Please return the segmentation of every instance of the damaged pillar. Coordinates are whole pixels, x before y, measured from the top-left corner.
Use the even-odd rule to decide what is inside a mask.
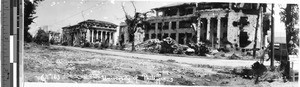
[[[207,18],[207,38],[206,39],[210,41],[210,18]]]
[[[87,42],[90,42],[90,31],[91,30],[87,29],[86,34],[86,38]]]
[[[201,42],[200,41],[201,35],[200,36],[201,32],[201,18],[199,16],[198,20],[197,33],[197,43]]]
[[[219,16],[217,19],[217,48],[220,48],[221,41],[220,37],[221,29],[220,31],[221,27],[221,25],[220,21],[221,23],[221,18]]]
[[[91,42],[94,42],[94,30],[92,30],[91,34],[92,38],[91,36]]]
[[[111,32],[111,44],[113,44],[114,43],[113,32]]]
[[[106,38],[108,41],[109,44],[109,32],[105,32],[108,34],[106,34],[107,36]]]
[[[100,33],[99,37],[100,36],[99,42],[102,42],[103,38],[102,40],[102,31],[101,30],[99,31]]]

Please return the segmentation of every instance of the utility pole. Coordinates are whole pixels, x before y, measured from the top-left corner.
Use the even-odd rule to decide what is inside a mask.
[[[259,20],[261,15],[259,14],[262,14],[261,9],[261,4],[257,4],[260,5],[258,7],[257,20],[255,31],[255,36],[253,50],[253,58],[254,60],[256,56],[256,52],[257,40],[257,33],[259,25],[261,25],[261,22]]]
[[[274,2],[272,5],[271,18],[271,42],[270,46],[271,50],[271,61],[270,65],[271,71],[274,71],[275,67],[274,66]]]

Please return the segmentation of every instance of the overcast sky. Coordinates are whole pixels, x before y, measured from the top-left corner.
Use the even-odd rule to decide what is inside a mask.
[[[48,28],[52,30],[61,32],[61,28],[65,26],[77,24],[77,23],[88,19],[92,19],[106,21],[114,23],[118,25],[125,19],[124,13],[122,10],[121,5],[124,4],[125,8],[126,11],[132,15],[133,15],[133,8],[131,2],[127,1],[113,0],[45,0],[39,4],[36,10],[36,14],[34,15],[38,16],[31,25],[30,33],[35,34],[38,28],[39,27],[48,26]],[[134,3],[136,7],[138,12],[144,12],[148,11],[153,8],[175,3],[174,1],[155,1],[151,0],[153,1],[134,1]],[[275,17],[275,24],[276,22],[275,29],[276,35],[277,35],[281,36],[284,31],[284,24],[279,21],[280,15],[279,17],[278,11],[279,13],[279,5],[275,5],[276,14]],[[181,1],[187,1],[185,0],[178,0]]]
[[[125,20],[125,15],[121,7],[121,6],[124,2],[125,10],[131,15],[133,15],[134,11],[133,5],[128,1],[122,1],[100,0],[45,0],[38,5],[35,15],[39,17],[34,20],[35,23],[31,24],[31,28],[33,28],[29,31],[32,33],[36,32],[37,28],[40,27],[45,26],[49,26],[49,29],[57,31],[57,30],[61,31],[61,27],[77,24],[77,23],[88,19],[92,19],[106,21],[114,23],[118,25],[120,24],[120,22]],[[174,2],[167,1],[163,2],[153,1],[134,1],[134,3],[136,7],[138,12],[143,12],[150,11],[151,8],[158,7],[169,4]]]

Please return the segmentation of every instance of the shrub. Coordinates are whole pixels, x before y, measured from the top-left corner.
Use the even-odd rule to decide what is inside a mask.
[[[197,55],[204,56],[208,53],[210,52],[209,49],[204,43],[200,42],[201,43],[190,43],[189,46],[190,47],[195,50],[195,54]]]
[[[40,28],[34,38],[34,42],[38,44],[47,45],[49,45],[49,35],[43,30],[41,29]]]
[[[158,39],[150,39],[136,46],[137,47],[139,47],[136,49],[143,49],[145,51],[156,52],[160,52],[161,48],[161,43],[160,45],[161,41]]]
[[[55,41],[52,37],[50,40],[50,44],[55,44]]]
[[[94,46],[94,48],[101,48],[101,44],[99,43],[95,43]]]
[[[175,54],[184,54],[189,47],[186,45],[182,45],[178,44],[180,45],[176,45],[176,49],[172,52]]]
[[[63,42],[62,44],[63,46],[67,46],[69,44],[67,42]]]
[[[100,44],[100,48],[108,48],[109,46],[109,40],[107,38],[105,41]]]
[[[82,47],[90,47],[91,45],[91,43],[89,42],[84,42],[82,46],[81,44]]]

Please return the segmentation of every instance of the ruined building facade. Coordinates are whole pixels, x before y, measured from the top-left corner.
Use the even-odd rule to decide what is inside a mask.
[[[62,38],[62,43],[67,43],[67,45],[75,46],[79,46],[83,44],[85,42],[95,43],[97,42],[102,43],[106,42],[111,45],[114,43],[114,34],[116,31],[116,27],[118,26],[114,24],[109,22],[94,20],[87,20],[85,21],[84,21],[72,26],[68,26],[61,28],[63,29]]]
[[[270,24],[268,15],[271,13],[266,10],[268,4],[248,3],[177,3],[175,4],[152,9],[156,12],[156,17],[151,17],[147,20],[151,23],[149,29],[145,29],[145,39],[155,39],[153,38],[161,39],[166,37],[170,37],[176,40],[180,44],[187,44],[191,42],[205,42],[210,44],[208,45],[214,48],[219,48],[223,47],[227,44],[237,47],[247,49],[252,49],[254,44],[255,37],[257,38],[257,48],[261,48],[266,43],[265,35],[263,32],[269,27],[263,27]],[[255,31],[257,27],[257,35],[255,36]]]

